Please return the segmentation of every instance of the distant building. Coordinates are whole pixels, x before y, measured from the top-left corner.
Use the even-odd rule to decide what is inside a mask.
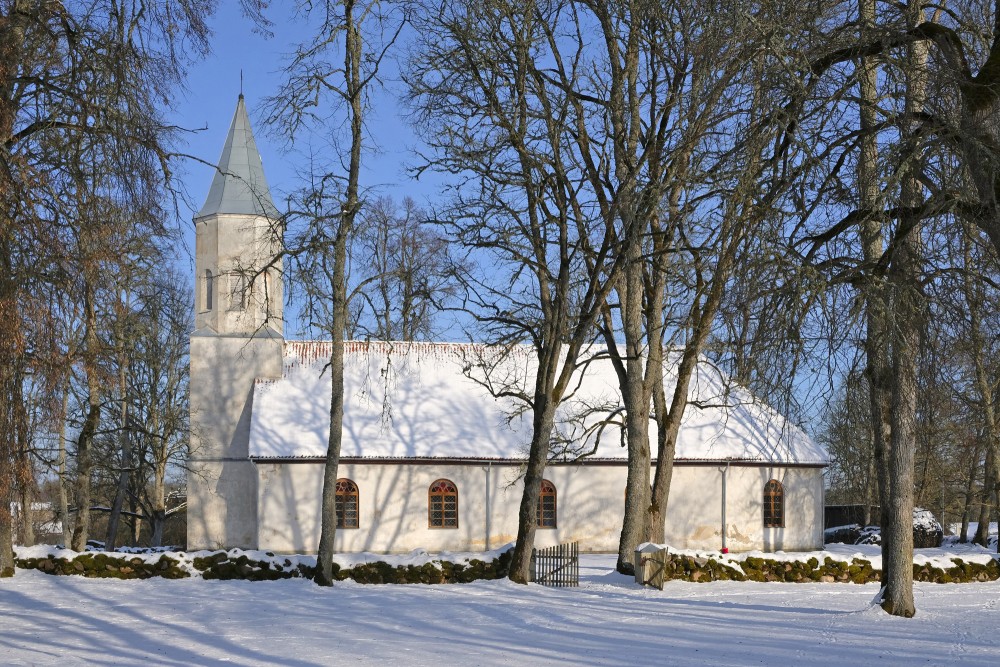
[[[302,552],[315,551],[319,536],[320,498],[329,419],[329,342],[283,340],[281,262],[262,268],[281,248],[281,233],[241,95],[207,202],[197,216],[195,330],[190,338],[192,451],[188,487],[188,548],[240,547]],[[498,352],[480,344],[348,342],[345,357],[345,417],[339,478],[337,549],[343,551],[407,552],[414,549],[468,551],[497,547],[516,538],[521,486],[519,476],[530,437],[530,414],[518,415],[516,403],[495,397],[484,384],[527,383],[534,358],[529,348],[516,349],[485,373]],[[717,549],[725,543],[732,550],[811,550],[823,544],[823,472],[828,454],[800,430],[704,363],[691,391],[700,404],[689,407],[679,438],[667,515],[666,540],[675,547]],[[590,364],[572,398],[560,408],[558,430],[562,443],[546,472],[538,514],[537,546],[578,539],[583,550],[616,552],[623,511],[627,459],[617,424],[604,427],[598,448],[582,460],[575,455],[595,447],[597,423],[612,414],[621,403],[613,370],[607,360]]]
[[[30,502],[30,509],[33,535],[35,543],[57,543],[62,541],[63,533],[63,522],[58,518],[58,513],[51,502]],[[10,504],[10,510],[16,532],[14,542],[23,544],[25,537],[20,534],[23,521],[22,514],[22,503],[13,500]]]

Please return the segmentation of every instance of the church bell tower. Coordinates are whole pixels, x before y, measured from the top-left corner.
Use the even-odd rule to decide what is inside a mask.
[[[231,547],[255,548],[257,543],[257,474],[249,455],[249,431],[255,379],[281,377],[283,349],[282,222],[272,200],[241,93],[206,201],[194,219],[196,231],[195,327],[190,340],[190,412],[191,446],[188,479],[188,549]]]

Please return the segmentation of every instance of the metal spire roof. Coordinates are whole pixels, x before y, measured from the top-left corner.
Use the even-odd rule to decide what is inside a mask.
[[[247,214],[277,217],[278,212],[273,203],[244,103],[244,99],[241,92],[225,145],[204,206],[195,217],[198,218],[213,214]]]

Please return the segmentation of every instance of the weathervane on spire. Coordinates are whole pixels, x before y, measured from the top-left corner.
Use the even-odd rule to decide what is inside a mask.
[[[240,74],[240,91],[239,96],[242,100],[243,96],[243,71],[241,67]]]

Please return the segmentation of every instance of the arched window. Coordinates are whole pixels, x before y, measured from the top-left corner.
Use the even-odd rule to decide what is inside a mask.
[[[456,486],[450,480],[440,479],[431,484],[428,491],[429,501],[429,528],[458,528],[458,494]]]
[[[536,524],[538,528],[551,528],[553,529],[557,527],[557,496],[555,486],[548,480],[543,479],[541,485],[536,517]]]
[[[214,277],[211,270],[206,269],[205,274],[205,290],[204,307],[207,312],[213,309],[214,279]]]
[[[779,481],[772,479],[765,484],[763,495],[763,515],[764,527],[784,527],[784,502],[783,487]]]
[[[345,528],[359,528],[359,498],[358,487],[352,480],[345,478],[339,478],[336,484],[335,507],[338,529]]]

